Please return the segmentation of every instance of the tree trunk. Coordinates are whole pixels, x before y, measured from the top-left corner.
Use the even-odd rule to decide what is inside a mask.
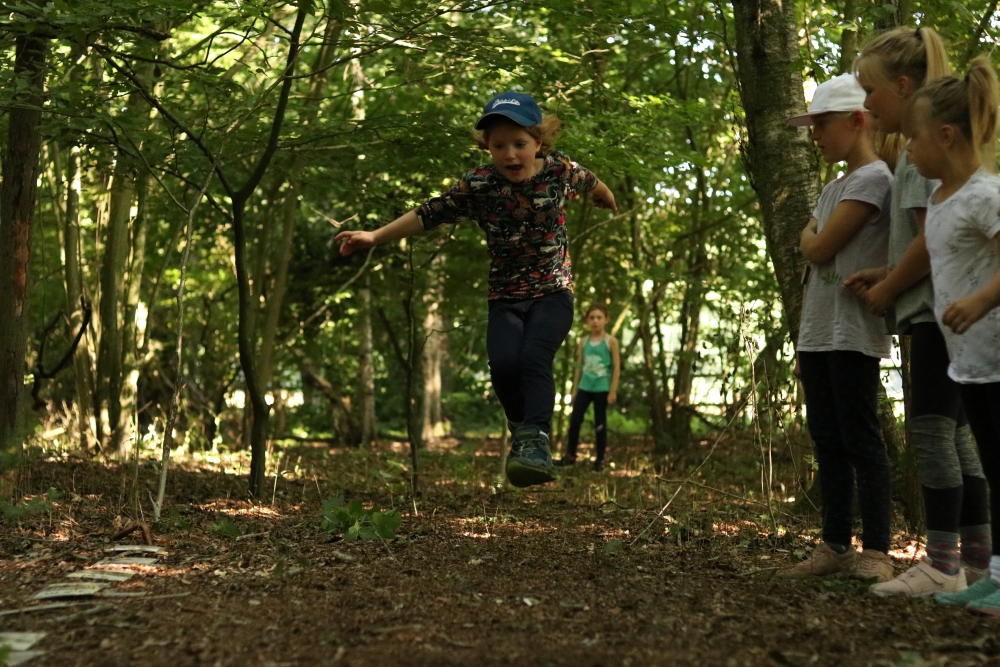
[[[683,298],[680,316],[681,320],[681,331],[674,378],[674,385],[670,415],[670,432],[675,443],[682,446],[691,439],[691,419],[695,415],[691,403],[695,366],[698,357],[697,346],[700,330],[700,314],[702,309],[704,293],[704,285],[703,278],[708,260],[703,239],[698,235],[692,238],[693,248],[691,249],[688,270],[689,277]]]
[[[370,281],[366,276],[365,287],[359,290],[360,309],[359,354],[359,394],[358,407],[360,420],[361,442],[370,446],[377,438],[377,426],[375,414],[375,396],[374,373],[372,354],[373,345],[371,291],[369,286]]]
[[[804,263],[799,250],[800,232],[810,218],[813,207],[819,196],[818,169],[812,145],[805,131],[788,125],[787,118],[805,112],[799,50],[795,24],[794,3],[771,0],[733,0],[735,23],[739,90],[745,112],[746,134],[742,142],[742,152],[747,171],[758,197],[768,250],[780,288],[785,318],[792,340],[797,341],[802,303],[801,271]]]
[[[67,302],[71,330],[78,331],[84,317],[80,302],[83,295],[83,277],[81,263],[79,213],[80,183],[80,168],[79,147],[73,145],[66,154],[65,176],[66,180],[64,232],[64,271]],[[92,383],[90,353],[87,335],[81,338],[74,359],[74,380],[80,446],[83,451],[90,451],[90,436],[89,419],[92,397],[89,388]]]
[[[137,321],[143,276],[147,233],[147,206],[148,174],[142,171],[136,179],[137,201],[137,214],[132,224],[131,247],[131,259],[128,269],[128,277],[124,298],[124,314],[122,332],[122,365],[124,376],[120,406],[120,417],[116,431],[113,436],[114,449],[121,451],[124,456],[130,454],[130,450],[123,450],[121,445],[133,442],[132,421],[135,414],[138,391],[139,370],[138,361],[141,339],[145,332],[145,322],[141,323]]]
[[[436,258],[429,269],[428,286],[423,299],[427,308],[423,323],[423,333],[424,343],[422,353],[423,379],[423,388],[422,437],[424,441],[442,437],[444,433],[441,400],[441,371],[443,355],[443,332],[444,325],[439,305],[442,298],[440,272],[435,265],[440,263]]]
[[[0,451],[22,452],[24,439],[19,410],[24,393],[29,303],[28,285],[31,236],[39,166],[41,109],[43,102],[47,40],[35,34],[16,36],[14,72],[15,78],[24,83],[23,93],[17,96],[8,112],[8,136],[2,160],[2,184],[0,188]]]
[[[844,0],[843,21],[844,26],[841,37],[841,52],[838,67],[838,72],[843,73],[851,71],[853,62],[858,53],[858,31],[855,22],[858,18],[858,0]]]

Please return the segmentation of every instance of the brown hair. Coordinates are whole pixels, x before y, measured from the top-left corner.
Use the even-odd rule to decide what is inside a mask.
[[[902,76],[908,77],[911,83],[909,94],[914,93],[929,81],[950,75],[951,70],[943,39],[931,28],[917,28],[901,27],[875,36],[865,44],[853,65],[854,74],[870,79],[894,80]],[[874,140],[877,154],[893,169],[905,142],[904,138],[897,133],[891,134],[876,132]]]
[[[483,130],[473,130],[473,136],[480,149],[488,150],[488,138],[490,133],[498,124],[503,123],[514,125],[523,129],[530,135],[541,142],[540,152],[547,153],[551,151],[558,135],[562,129],[562,122],[556,115],[547,114],[542,117],[542,123],[531,126],[520,126],[501,116],[496,116],[485,121]]]
[[[597,302],[592,302],[588,307],[585,313],[585,318],[589,316],[590,313],[596,310],[602,312],[606,319],[610,319],[609,310],[607,306],[601,303]]]
[[[973,60],[964,79],[951,76],[935,80],[915,93],[911,100],[904,118],[908,124],[913,122],[912,112],[917,101],[927,99],[930,117],[944,125],[952,125],[960,131],[964,138],[973,144],[979,158],[981,166],[991,172],[995,172],[995,141],[998,121],[997,109],[1000,104],[1000,92],[997,77],[988,56],[982,55]]]

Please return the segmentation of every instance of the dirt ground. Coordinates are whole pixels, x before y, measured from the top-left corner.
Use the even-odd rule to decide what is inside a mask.
[[[760,500],[759,472],[749,459],[743,477],[732,475],[738,443],[724,443],[657,518],[680,485],[658,480],[635,448],[615,447],[614,468],[598,475],[581,465],[547,488],[525,492],[497,486],[499,442],[450,441],[422,455],[421,493],[415,507],[408,492],[409,457],[400,444],[357,452],[306,447],[285,451],[271,497],[257,504],[245,501],[245,477],[191,464],[172,469],[164,519],[152,526],[152,540],[169,554],[112,591],[138,596],[92,598],[55,609],[0,615],[0,631],[48,632],[28,667],[116,666],[443,665],[785,665],[1000,665],[1000,619],[939,607],[925,600],[883,600],[867,594],[863,583],[846,580],[784,581],[773,575],[805,554],[818,521],[816,515],[792,516]],[[65,459],[32,461],[21,473],[21,487],[35,495],[55,486],[62,498],[47,511],[0,525],[0,613],[41,604],[28,598],[45,586],[105,557],[114,534],[137,517],[134,500],[155,491],[155,470]],[[396,538],[347,541],[321,528],[321,500],[338,494],[384,508],[395,506],[404,514]],[[704,452],[696,452],[692,462],[676,461],[660,475],[665,481],[688,477]],[[900,571],[910,565],[914,543],[900,534],[894,546]],[[140,531],[116,543],[143,543]]]

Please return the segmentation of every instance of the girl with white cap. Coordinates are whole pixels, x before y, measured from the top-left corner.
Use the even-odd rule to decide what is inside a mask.
[[[485,233],[490,260],[487,346],[492,384],[508,418],[513,443],[504,469],[512,485],[523,487],[555,480],[549,444],[550,422],[554,407],[555,387],[552,371],[554,357],[570,329],[574,316],[572,275],[565,224],[565,207],[569,199],[590,192],[594,205],[616,210],[614,195],[595,175],[560,152],[550,152],[561,123],[555,116],[544,116],[531,95],[509,90],[490,99],[475,126],[475,138],[481,148],[490,152],[493,163],[468,172],[450,190],[374,231],[346,231],[337,235],[342,255],[406,237],[464,219],[475,221]]]
[[[870,121],[864,109],[865,93],[852,74],[845,74],[822,83],[815,91],[809,113],[789,120],[791,125],[811,127],[810,134],[827,163],[847,163],[844,175],[825,186],[811,218],[801,235],[800,249],[808,263],[797,353],[801,379],[805,390],[808,425],[816,449],[822,506],[822,541],[807,559],[782,574],[797,577],[851,573],[862,578],[886,581],[894,574],[888,555],[891,509],[891,472],[877,417],[880,358],[889,356],[891,343],[882,319],[870,313],[865,303],[842,285],[844,279],[859,270],[884,265],[887,257],[892,173],[876,153]],[[863,529],[861,555],[852,547],[855,479],[857,483]]]

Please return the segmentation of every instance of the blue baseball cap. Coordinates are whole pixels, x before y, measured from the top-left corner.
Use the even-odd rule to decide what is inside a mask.
[[[537,125],[542,122],[542,113],[536,101],[528,94],[510,90],[494,96],[484,107],[483,114],[475,124],[475,129],[481,130],[487,118],[494,116],[502,116],[521,126],[526,127]]]

